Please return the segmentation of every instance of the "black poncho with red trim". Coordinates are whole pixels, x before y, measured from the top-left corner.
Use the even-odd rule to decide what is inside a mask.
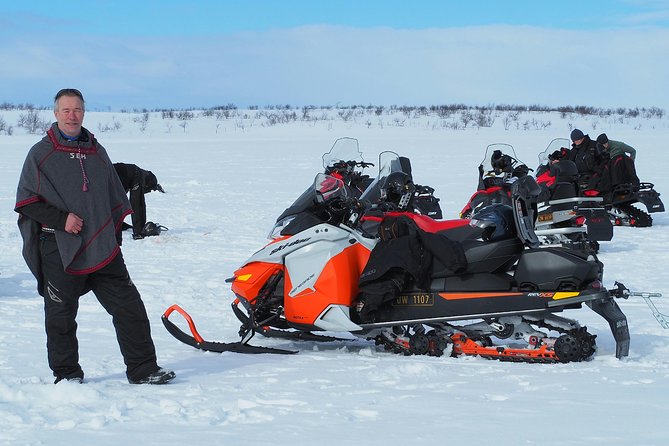
[[[70,141],[62,137],[55,122],[44,138],[30,149],[24,164],[18,186],[15,210],[20,213],[23,206],[39,201],[43,201],[63,211],[80,216],[84,221],[82,231],[76,235],[60,230],[54,232],[65,271],[72,274],[87,274],[100,269],[113,260],[120,250],[116,235],[125,217],[132,212],[125,192],[105,149],[97,142],[89,131],[82,127],[82,137],[77,141]],[[18,224],[24,242],[23,255],[31,271],[38,280],[38,292],[43,293],[39,249],[40,223],[21,214]]]

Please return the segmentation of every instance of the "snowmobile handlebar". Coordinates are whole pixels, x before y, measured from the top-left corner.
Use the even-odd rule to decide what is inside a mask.
[[[435,191],[435,189],[429,186],[415,185],[415,192],[418,194],[433,194]]]
[[[373,163],[369,163],[362,161],[358,161],[352,160],[346,161],[340,160],[340,161],[333,163],[326,168],[326,173],[336,171],[340,171],[344,170],[345,171],[354,169],[356,167],[366,168],[369,167],[373,167],[374,165]]]

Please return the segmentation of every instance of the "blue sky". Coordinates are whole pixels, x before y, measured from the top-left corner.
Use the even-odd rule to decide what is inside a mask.
[[[68,7],[57,6],[50,0],[25,0],[20,2],[4,2],[0,9],[28,29],[47,31],[53,30],[54,22],[69,20],[81,33],[97,35],[159,36],[166,35],[203,35],[291,28],[296,26],[326,24],[365,28],[374,27],[387,27],[401,29],[417,29],[491,25],[526,25],[567,29],[600,28],[635,25],[669,26],[668,6],[666,1],[638,0],[573,0],[551,1],[525,0],[476,0],[462,1],[414,0],[234,0],[122,0],[112,1],[90,0],[71,0],[65,3]]]
[[[69,1],[59,5],[50,1],[0,2],[0,56],[4,62],[0,67],[0,102],[47,104],[54,91],[64,86],[81,88],[92,107],[117,108],[199,107],[233,103],[240,105],[412,104],[461,103],[473,104],[510,103],[517,104],[669,107],[666,81],[669,77],[669,0],[521,1],[439,1],[257,0]]]

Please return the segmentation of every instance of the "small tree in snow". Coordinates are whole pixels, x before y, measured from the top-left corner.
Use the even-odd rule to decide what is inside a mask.
[[[27,113],[19,115],[17,126],[25,128],[27,132],[31,134],[35,134],[39,131],[45,133],[49,128],[51,124],[50,121],[41,119],[39,113],[35,110],[31,110]]]

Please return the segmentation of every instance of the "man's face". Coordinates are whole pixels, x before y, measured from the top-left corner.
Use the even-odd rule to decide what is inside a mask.
[[[583,143],[584,139],[585,138],[580,138],[582,139],[575,140],[574,143],[576,146],[580,146]]]
[[[75,96],[62,96],[58,99],[56,111],[54,111],[58,126],[61,131],[68,136],[72,137],[76,137],[80,134],[84,116],[84,109],[81,100]]]

